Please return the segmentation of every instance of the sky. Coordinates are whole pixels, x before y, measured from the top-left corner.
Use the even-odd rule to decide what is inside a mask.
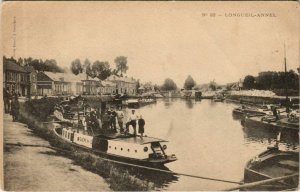
[[[285,42],[288,69],[296,70],[299,65],[299,4],[295,2],[167,2],[44,2],[7,2],[2,5],[2,28],[3,52],[6,57],[14,56],[13,44],[16,43],[15,57],[28,57],[46,59],[55,59],[59,66],[69,68],[72,61],[78,58],[83,62],[87,58],[92,62],[96,60],[109,61],[111,68],[115,67],[114,58],[121,55],[127,57],[129,69],[126,75],[135,77],[143,82],[150,81],[161,85],[165,78],[172,78],[180,88],[189,74],[198,84],[207,83],[214,80],[220,84],[238,81],[246,75],[256,75],[261,71],[283,71],[284,47]],[[274,17],[229,17],[234,13],[271,13]],[[211,17],[209,13],[216,13],[217,17]]]

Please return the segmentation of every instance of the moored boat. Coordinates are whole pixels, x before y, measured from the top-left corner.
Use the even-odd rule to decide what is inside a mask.
[[[53,129],[54,133],[59,140],[63,142],[78,148],[82,150],[86,150],[103,157],[124,162],[146,166],[155,167],[162,167],[164,164],[178,160],[174,154],[170,155],[166,154],[167,145],[165,143],[168,141],[160,139],[149,137],[141,137],[128,134],[127,135],[118,133],[88,135],[81,131],[83,130],[77,130],[70,127],[64,127],[58,126]]]
[[[151,98],[147,97],[147,98],[131,99],[127,100],[126,103],[129,109],[130,108],[137,108],[147,105],[151,104],[156,103],[156,99],[155,98]]]
[[[242,121],[242,125],[245,127],[252,128],[256,127],[257,128],[262,128],[279,129],[277,130],[285,129],[299,131],[299,118],[291,118],[291,115],[290,117],[284,116],[279,117],[279,119],[276,119],[276,117],[267,115],[268,116],[258,116],[248,117],[246,116]]]
[[[235,108],[234,108],[232,112],[233,116],[242,118],[243,117],[247,115],[248,116],[261,116],[270,115],[272,114],[271,109],[266,106],[264,107],[258,108],[260,107],[251,107],[243,105],[242,106]]]
[[[244,171],[244,183],[250,183],[263,180],[276,178],[284,176],[293,175],[299,173],[299,151],[282,151],[277,148],[279,147],[269,147],[268,149],[247,162]],[[275,182],[276,183],[262,185],[258,185],[254,187],[248,188],[245,190],[281,190],[297,188],[299,183],[299,174],[298,177],[294,177],[287,179]]]

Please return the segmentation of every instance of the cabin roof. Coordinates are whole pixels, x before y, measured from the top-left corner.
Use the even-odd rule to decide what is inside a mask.
[[[103,137],[109,139],[111,139],[115,141],[120,141],[128,143],[133,143],[142,145],[145,144],[155,142],[168,142],[168,141],[156,138],[150,137],[142,137],[142,138],[138,136],[129,135],[125,135],[117,133],[112,133],[114,134],[101,134],[96,137]]]
[[[158,139],[159,138],[147,137],[142,137],[142,138],[138,136],[134,137],[122,138],[117,138],[113,140],[118,141],[120,141],[128,143],[133,143],[142,145],[145,144],[155,142],[167,142],[166,140]]]

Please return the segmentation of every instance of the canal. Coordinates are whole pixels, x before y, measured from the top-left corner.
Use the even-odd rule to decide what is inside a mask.
[[[269,146],[273,146],[276,143],[277,131],[263,130],[257,128],[247,129],[243,129],[239,119],[232,117],[232,111],[236,104],[230,103],[214,102],[210,100],[201,100],[201,101],[177,99],[162,99],[153,104],[138,109],[137,113],[142,115],[146,122],[145,129],[145,135],[161,138],[165,139],[169,141],[167,150],[168,154],[172,153],[176,154],[178,161],[165,165],[172,171],[209,177],[228,180],[239,181],[243,180],[244,166],[248,160],[263,151]],[[159,189],[166,190],[220,190],[236,186],[234,184],[198,179],[183,176],[179,176],[170,180],[160,181]],[[279,145],[281,149],[293,150],[297,148],[299,143],[298,134],[292,133],[283,133],[282,137]]]

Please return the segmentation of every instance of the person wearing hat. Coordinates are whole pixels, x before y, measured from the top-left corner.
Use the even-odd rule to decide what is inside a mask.
[[[140,133],[141,137],[143,137],[145,122],[145,121],[142,116],[141,114],[138,121],[139,128],[138,129],[138,133]]]
[[[115,108],[111,108],[110,113],[110,125],[111,129],[115,132],[117,132],[116,129],[116,118],[117,114],[114,109]]]
[[[117,119],[121,134],[122,133],[124,132],[123,124],[124,114],[122,110],[122,107],[120,107],[119,107],[117,112],[116,110],[117,115]]]
[[[137,115],[135,114],[135,110],[132,110],[132,112],[129,117],[129,125],[132,125],[134,131],[134,135],[136,135],[136,127]],[[129,127],[128,125],[127,131],[129,131]]]

